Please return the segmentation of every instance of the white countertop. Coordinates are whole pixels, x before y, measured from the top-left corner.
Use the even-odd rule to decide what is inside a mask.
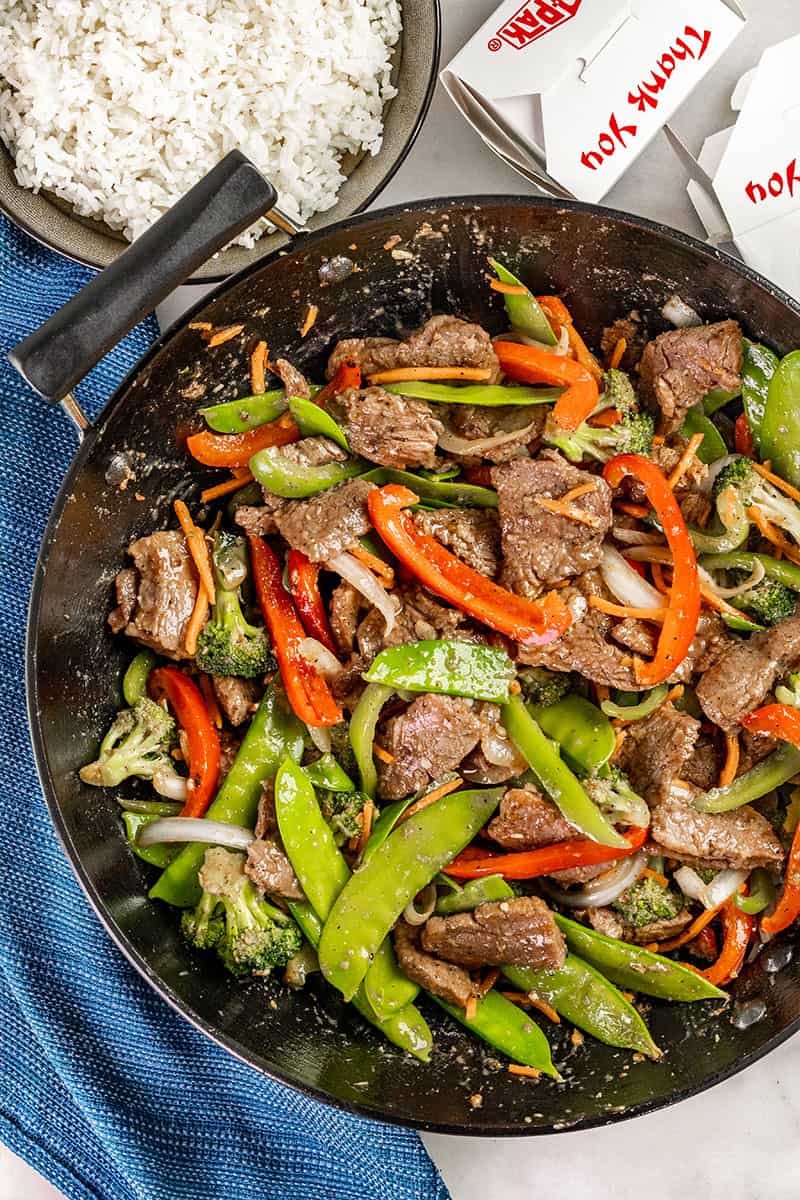
[[[796,1038],[738,1077],[666,1111],[605,1129],[524,1139],[477,1140],[429,1134],[423,1139],[456,1200],[487,1200],[535,1194],[581,1200],[789,1200],[800,1198],[800,1038]],[[529,186],[492,155],[438,89],[426,124],[406,163],[380,197],[380,205],[438,195],[490,192],[529,192]],[[800,30],[800,6],[796,0],[742,0],[752,23],[705,83],[676,116],[672,124],[696,153],[704,135],[733,122],[728,102],[734,82],[757,61],[761,49]],[[606,199],[610,205],[657,219],[699,236],[702,232],[685,192],[685,176],[660,135]],[[444,65],[497,5],[497,0],[442,0]],[[29,1168],[0,1146],[0,1200],[58,1200],[58,1194]],[[168,322],[192,299],[184,288],[162,315]]]

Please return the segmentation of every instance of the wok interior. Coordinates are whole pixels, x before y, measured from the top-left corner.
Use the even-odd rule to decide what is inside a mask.
[[[46,566],[32,608],[29,677],[34,736],[50,808],[79,876],[111,933],[155,986],[193,1020],[251,1064],[299,1087],[381,1118],[457,1132],[494,1134],[543,1132],[608,1121],[668,1103],[717,1080],[786,1037],[800,1019],[800,963],[794,961],[778,975],[768,975],[759,962],[746,969],[734,987],[735,999],[764,998],[767,1015],[747,1030],[738,1030],[716,1004],[654,1004],[648,1019],[656,1042],[668,1052],[660,1063],[632,1063],[631,1055],[591,1040],[573,1047],[568,1026],[546,1028],[565,1083],[513,1079],[491,1052],[425,1002],[436,1045],[428,1067],[389,1046],[315,976],[304,991],[292,994],[277,981],[236,983],[210,958],[196,959],[178,936],[174,912],[146,897],[151,872],[126,847],[113,795],[81,785],[77,775],[120,703],[119,683],[132,649],[111,636],[106,623],[113,579],[131,539],[170,523],[170,505],[176,494],[190,500],[210,478],[190,465],[178,445],[196,423],[196,408],[249,393],[248,361],[239,339],[211,350],[184,324],[108,406],[102,426],[85,441],[57,503],[45,543]],[[336,339],[354,334],[396,334],[398,327],[415,328],[434,312],[454,312],[497,332],[504,326],[502,299],[485,286],[486,256],[495,253],[539,292],[562,292],[589,344],[597,345],[603,325],[637,307],[652,334],[667,326],[658,312],[669,295],[677,293],[709,321],[734,316],[749,335],[784,353],[800,343],[800,315],[785,300],[726,261],[673,234],[603,210],[512,198],[444,203],[379,213],[300,242],[291,256],[275,258],[236,281],[191,318],[220,326],[240,322],[267,339],[272,359],[284,354],[319,379],[327,350]],[[317,273],[322,262],[344,254],[359,267],[342,282],[321,287]],[[126,462],[135,474],[124,489],[108,484],[106,475]],[[317,322],[304,340],[298,333],[310,301],[320,306]],[[469,1096],[481,1092],[482,1107],[471,1108]],[[384,245],[397,234],[402,239],[393,252]]]

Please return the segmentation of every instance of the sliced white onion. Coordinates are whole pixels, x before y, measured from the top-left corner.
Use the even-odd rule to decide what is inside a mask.
[[[556,355],[563,356],[568,355],[570,347],[567,327],[563,325],[556,345],[546,344],[520,332],[513,330],[495,337],[493,341],[509,342],[531,346]]]
[[[661,309],[662,316],[677,328],[682,328],[701,325],[703,323],[701,318],[694,309],[689,306],[678,294],[672,294]]]
[[[342,665],[333,653],[318,640],[307,636],[299,642],[298,648],[300,655],[314,666],[318,673],[326,678],[334,678],[343,671]]]
[[[763,580],[765,573],[764,567],[760,560],[756,559],[752,570],[748,578],[735,587],[721,587],[714,579],[710,572],[698,564],[698,571],[701,578],[713,593],[719,597],[725,599],[741,595],[750,590]]]
[[[253,831],[244,828],[209,819],[177,816],[159,819],[142,827],[138,837],[138,844],[144,848],[155,844],[200,842],[205,844],[223,846],[231,849],[246,850],[254,840]]]
[[[484,756],[488,762],[499,767],[514,768],[521,759],[511,741],[494,728],[482,734],[480,746]]]
[[[488,438],[478,439],[465,439],[447,431],[438,438],[438,445],[448,453],[455,453],[464,455],[483,456],[489,451],[512,441],[519,441],[530,434],[532,436],[538,425],[538,420],[533,420],[526,425],[514,430],[501,433]]]
[[[701,878],[694,869],[688,866],[683,866],[674,872],[674,879],[683,894],[688,898],[693,900],[700,901],[705,891],[705,884]]]
[[[328,561],[327,566],[335,571],[358,591],[382,614],[385,624],[385,634],[390,633],[395,625],[398,608],[397,601],[389,595],[372,572],[351,555],[346,552],[341,552]]]
[[[626,556],[633,561],[642,562],[656,562],[671,567],[673,563],[672,553],[667,545],[641,545],[631,547]]]
[[[434,912],[437,899],[437,890],[435,884],[429,884],[404,909],[403,917],[408,924],[416,926],[424,924]]]
[[[740,456],[733,454],[723,456],[708,467],[704,477],[700,483],[698,489],[705,494],[710,494],[714,483],[717,477],[724,467],[736,459]]]
[[[306,725],[311,740],[315,747],[323,754],[331,752],[332,747],[332,742],[329,728]]]
[[[661,534],[626,528],[626,527],[615,526],[612,531],[614,539],[619,542],[626,545],[664,545],[664,540]]]
[[[602,548],[602,554],[600,568],[602,576],[606,585],[618,601],[627,606],[642,608],[664,608],[664,596],[638,574],[615,548],[605,542]]]
[[[640,852],[628,858],[624,859],[595,880],[591,881],[579,889],[563,890],[548,882],[542,882],[548,895],[561,905],[572,908],[586,908],[601,907],[611,903],[639,878],[646,861],[644,854]]]
[[[188,779],[167,768],[162,767],[155,771],[152,778],[153,787],[158,794],[168,799],[182,803],[185,803],[188,798]]]
[[[709,883],[705,884],[697,872],[689,866],[683,866],[674,873],[674,878],[684,895],[699,902],[708,910],[717,907],[734,894],[749,875],[749,871],[743,870],[724,869],[718,872]]]

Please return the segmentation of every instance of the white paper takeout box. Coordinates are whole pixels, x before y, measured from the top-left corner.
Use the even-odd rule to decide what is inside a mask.
[[[467,120],[496,152],[546,191],[599,202],[734,40],[746,21],[736,0],[526,0],[506,0],[440,74],[444,86]]]

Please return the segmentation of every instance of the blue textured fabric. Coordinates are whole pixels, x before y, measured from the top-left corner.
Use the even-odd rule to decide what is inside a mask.
[[[35,397],[8,365],[4,352],[52,313],[86,282],[88,273],[36,245],[0,218],[0,699],[4,733],[0,741],[0,1065],[0,1139],[75,1200],[329,1200],[446,1200],[447,1192],[415,1134],[348,1116],[277,1085],[222,1052],[175,1014],[133,971],[101,928],[73,876],[52,829],[33,764],[26,721],[23,676],[25,615],[35,558],[50,507],[75,445],[75,434],[62,414]],[[156,333],[152,320],[137,328],[79,387],[78,396],[92,417]]]

